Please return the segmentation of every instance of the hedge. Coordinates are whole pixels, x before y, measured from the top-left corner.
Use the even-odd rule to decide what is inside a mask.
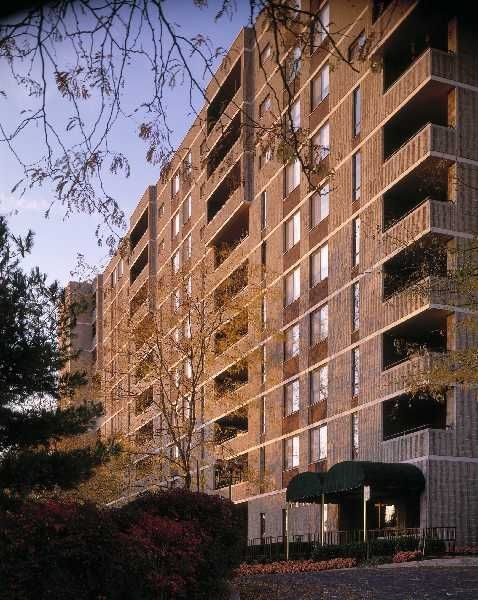
[[[71,600],[91,600],[159,600],[220,598],[225,582],[240,561],[242,532],[240,526],[240,517],[231,502],[208,495],[173,491],[149,495],[119,509],[99,509],[92,505],[51,501],[25,505],[18,511],[0,513],[0,600]]]

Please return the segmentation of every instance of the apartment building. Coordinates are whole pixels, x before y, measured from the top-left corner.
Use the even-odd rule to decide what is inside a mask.
[[[329,530],[361,529],[365,502],[368,528],[455,527],[460,545],[478,541],[478,406],[475,392],[457,387],[446,390],[440,402],[428,395],[412,396],[408,389],[410,377],[426,369],[443,351],[463,348],[470,338],[460,325],[467,313],[439,286],[457,253],[478,232],[478,211],[473,201],[478,178],[478,46],[460,3],[396,1],[301,0],[296,10],[321,15],[306,45],[292,32],[304,29],[300,19],[282,37],[285,45],[277,52],[274,29],[262,13],[254,29],[242,29],[206,92],[210,100],[186,134],[167,172],[145,192],[131,216],[126,246],[119,250],[91,290],[97,298],[91,321],[98,324],[90,339],[78,338],[90,351],[90,370],[105,372],[102,395],[107,411],[101,434],[140,433],[155,444],[155,420],[162,418],[151,407],[156,385],[142,389],[126,358],[113,350],[112,338],[122,344],[120,324],[127,314],[138,322],[171,298],[170,272],[181,268],[194,273],[197,264],[205,263],[217,289],[241,267],[250,275],[245,284],[263,285],[267,300],[264,332],[244,329],[241,345],[244,351],[238,407],[225,412],[217,402],[197,426],[228,432],[215,438],[219,449],[225,437],[241,470],[222,470],[214,447],[198,456],[201,489],[222,494],[248,506],[249,538],[279,537],[285,534],[286,489],[291,503],[288,528],[292,535],[318,532],[323,524]],[[311,149],[311,172],[292,154],[288,159],[270,134],[276,121],[301,134],[301,143]],[[204,380],[205,395],[214,394],[229,365],[219,357]],[[428,352],[411,355],[406,349],[417,345]],[[115,394],[120,382],[129,394]]]

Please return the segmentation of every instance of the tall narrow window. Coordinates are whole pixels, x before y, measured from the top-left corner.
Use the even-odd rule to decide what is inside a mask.
[[[352,200],[355,201],[360,198],[361,190],[361,153],[357,151],[352,157]]]
[[[330,72],[329,65],[327,64],[322,68],[317,76],[312,80],[311,85],[311,109],[312,111],[328,96],[329,92],[329,82]]]
[[[320,9],[317,14],[317,17],[314,26],[314,31],[313,42],[314,50],[316,49],[327,39],[329,30],[330,22],[330,11],[329,4],[327,1]]]
[[[357,412],[354,412],[351,417],[351,447],[352,451],[351,453],[352,459],[358,458],[360,441],[359,436],[359,416]]]
[[[193,235],[189,234],[186,239],[184,243],[184,259],[187,260],[191,258],[192,252],[192,236]]]
[[[316,226],[324,219],[329,215],[329,198],[330,188],[329,184],[325,184],[319,191],[312,196],[311,201],[311,228]]]
[[[288,65],[287,82],[290,83],[299,75],[301,68],[301,48],[297,46],[292,51],[288,59]]]
[[[318,164],[325,158],[328,156],[330,149],[330,132],[329,123],[327,122],[320,128],[318,133],[314,136],[312,141],[313,147],[313,155],[315,163]]]
[[[311,339],[310,341],[312,346],[324,340],[328,337],[328,306],[329,305],[325,304],[311,313],[310,321],[310,329]]]
[[[352,285],[352,330],[355,331],[359,329],[360,323],[360,289],[359,282],[357,282]]]
[[[325,244],[316,251],[311,255],[311,287],[313,287],[328,277],[328,244]]]
[[[260,198],[261,202],[261,230],[264,230],[267,226],[267,195],[265,190],[261,194]]]
[[[173,273],[177,273],[179,271],[180,267],[180,252],[179,250],[173,255],[172,262]]]
[[[263,396],[260,399],[260,432],[261,434],[265,434],[266,430],[266,398],[267,397]]]
[[[300,211],[297,211],[292,217],[287,220],[285,224],[284,249],[286,251],[290,250],[296,244],[300,241]]]
[[[179,211],[174,215],[172,223],[172,237],[174,238],[178,235],[180,228],[180,216]]]
[[[297,158],[296,160],[287,164],[285,171],[285,188],[286,196],[290,194],[300,183],[300,162]]]
[[[290,114],[286,115],[289,122],[289,129],[296,131],[300,128],[300,100],[298,100],[292,104],[290,108]]]
[[[172,193],[173,197],[177,192],[178,194],[180,187],[180,179],[179,170],[174,176],[172,180]]]
[[[358,346],[352,350],[351,358],[352,360],[351,368],[352,384],[352,396],[355,397],[359,395],[360,389],[360,352]]]
[[[299,436],[295,436],[285,440],[284,445],[284,463],[285,471],[299,466],[300,457]]]
[[[259,519],[260,539],[262,543],[264,541],[266,525],[266,518],[265,513],[260,512]]]
[[[352,262],[353,266],[359,265],[360,260],[360,237],[361,239],[360,231],[361,227],[360,222],[360,218],[358,217],[353,220],[352,225]]]
[[[328,398],[328,364],[318,368],[311,372],[310,377],[310,404],[312,405],[325,400]]]
[[[298,267],[287,275],[285,281],[285,305],[287,306],[296,300],[300,297],[300,267]]]
[[[284,349],[284,360],[288,360],[298,355],[300,347],[300,327],[298,323],[285,330]]]
[[[353,92],[353,135],[356,136],[360,133],[361,127],[361,90],[360,86],[355,88]]]
[[[267,323],[267,301],[265,296],[262,296],[261,301],[261,318],[262,328],[265,328]]]
[[[259,107],[259,116],[262,117],[268,112],[270,111],[271,107],[271,100],[270,95],[267,95],[266,97],[261,103]]]
[[[293,413],[298,411],[300,407],[300,395],[299,380],[297,379],[285,385],[284,389],[284,393],[285,415],[287,416]]]
[[[260,447],[259,452],[259,480],[261,485],[263,485],[265,477],[266,460],[265,455],[265,447]]]
[[[186,199],[183,205],[183,222],[185,223],[191,218],[192,210],[192,199],[190,194]]]
[[[318,462],[327,458],[327,425],[323,425],[315,428],[310,431],[310,463]]]
[[[262,347],[261,360],[261,380],[262,384],[266,384],[267,374],[267,357],[266,346],[265,343]]]

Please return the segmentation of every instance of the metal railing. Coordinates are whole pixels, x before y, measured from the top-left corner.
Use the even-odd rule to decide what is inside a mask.
[[[427,553],[427,543],[431,544],[434,540],[440,540],[446,553],[454,552],[456,541],[456,527],[448,526],[441,527],[419,528],[392,528],[367,530],[367,556],[374,555],[373,542],[377,540],[386,540],[401,539],[416,540],[418,548]],[[363,543],[363,530],[355,529],[356,530],[330,531],[325,531],[322,545],[319,532],[301,534],[291,534],[289,540],[289,558],[294,559],[305,559],[310,557],[315,547],[320,546],[328,546]],[[252,538],[248,540],[246,558],[249,562],[284,560],[286,556],[286,536],[265,536],[261,538]]]

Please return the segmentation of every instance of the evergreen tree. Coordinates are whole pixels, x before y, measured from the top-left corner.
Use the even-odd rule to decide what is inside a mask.
[[[22,269],[22,259],[32,250],[33,234],[30,230],[25,237],[16,237],[9,230],[6,219],[0,216],[0,500],[24,498],[32,494],[57,488],[70,489],[91,476],[95,467],[107,459],[111,449],[98,442],[92,447],[61,451],[56,447],[58,442],[66,437],[78,435],[90,430],[102,412],[101,405],[92,403],[83,406],[61,409],[56,402],[60,397],[72,392],[76,387],[85,383],[85,375],[81,373],[62,375],[61,369],[71,357],[71,348],[60,343],[60,339],[70,339],[66,333],[75,322],[75,306],[71,311],[62,310],[63,292],[57,282],[47,283],[47,276],[36,267],[27,272]]]

